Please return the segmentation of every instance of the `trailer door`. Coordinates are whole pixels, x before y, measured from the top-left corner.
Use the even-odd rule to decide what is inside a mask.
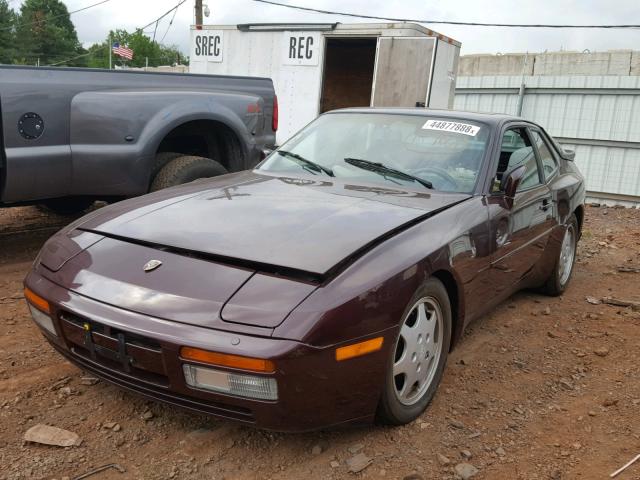
[[[376,60],[371,105],[377,107],[409,107],[424,106],[428,104],[429,89],[435,50],[436,38],[426,37],[379,37],[377,45]]]

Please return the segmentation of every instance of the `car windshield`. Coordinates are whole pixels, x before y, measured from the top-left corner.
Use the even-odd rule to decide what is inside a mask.
[[[405,187],[467,193],[473,191],[489,137],[489,128],[485,125],[462,119],[449,119],[429,116],[371,113],[335,113],[321,116],[275,151],[259,166],[260,170],[283,174],[302,173],[326,177],[331,177],[354,182],[360,181]]]

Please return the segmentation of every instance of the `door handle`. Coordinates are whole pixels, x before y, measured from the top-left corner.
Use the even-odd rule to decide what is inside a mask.
[[[551,206],[551,203],[549,199],[544,199],[543,198],[542,203],[539,208],[543,211],[547,211]]]

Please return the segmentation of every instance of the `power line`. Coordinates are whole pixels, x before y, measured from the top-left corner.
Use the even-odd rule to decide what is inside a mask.
[[[138,31],[143,30],[157,22],[175,10],[180,6],[186,2],[188,0],[181,0],[179,3],[170,9],[162,15],[142,27],[137,29]],[[104,0],[107,1],[109,0]]]
[[[252,0],[255,2],[283,7],[292,9],[324,14],[361,18],[402,22],[410,22],[432,24],[460,25],[467,26],[490,27],[529,28],[571,28],[594,29],[633,29],[640,28],[640,24],[594,25],[564,24],[526,24],[492,23],[469,22],[419,19],[396,18],[334,11],[313,8],[281,3],[268,0]]]
[[[162,44],[173,23],[174,20],[177,13],[178,7],[181,5],[178,5],[174,10],[174,11],[173,15],[165,32],[161,40],[160,39],[160,44]]]
[[[165,37],[175,17],[177,10],[182,4],[186,2],[186,0],[183,0],[169,10],[159,17],[153,22],[137,30],[138,31],[143,31],[147,27],[154,23],[155,23],[153,34],[152,42],[155,42],[156,35],[160,20],[162,19],[173,11],[173,16],[165,33]],[[164,35],[163,38],[164,40]]]
[[[21,58],[33,58],[33,59],[45,57],[51,60],[62,58],[67,58],[68,54],[50,54],[42,52],[21,52],[19,56]]]
[[[54,66],[58,65],[80,58],[93,54],[95,52],[88,52],[72,57],[62,60],[45,66]],[[175,54],[171,53],[167,53],[157,57],[146,57],[150,60],[154,60],[173,59]],[[36,56],[32,56],[28,58],[37,58]]]
[[[54,66],[83,57],[87,56],[92,54],[94,52],[89,52],[82,54],[57,62],[47,65],[48,66]]]
[[[112,0],[101,0],[101,1],[73,11],[66,13],[53,16],[46,17],[42,19],[29,22],[20,23],[13,26],[5,27],[1,28],[0,30],[8,30],[25,26],[34,25],[48,22],[55,19],[72,15],[106,3]]]
[[[159,21],[158,19],[155,23],[155,25],[153,35],[152,42],[155,42],[155,39],[158,26]]]

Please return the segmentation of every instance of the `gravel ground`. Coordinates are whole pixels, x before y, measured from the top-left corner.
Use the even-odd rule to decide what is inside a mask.
[[[366,427],[302,434],[273,434],[216,420],[145,400],[104,383],[87,380],[86,375],[54,353],[31,322],[22,295],[22,281],[39,247],[54,230],[68,220],[28,207],[0,210],[0,479],[72,479],[100,466],[116,463],[122,472],[111,467],[89,479],[272,479],[329,478],[447,479],[466,478],[475,472],[474,479],[602,479],[640,453],[640,311],[603,304],[590,304],[586,298],[614,297],[640,302],[640,273],[620,272],[618,266],[640,267],[640,209],[588,208],[576,269],[569,289],[562,298],[549,298],[530,292],[520,293],[472,325],[449,360],[442,385],[430,408],[415,423],[399,428]],[[61,448],[23,442],[25,430],[39,423],[60,427],[77,433],[83,441],[79,446]],[[616,477],[622,480],[640,479],[640,461]],[[363,468],[358,474],[348,471],[359,463]]]

